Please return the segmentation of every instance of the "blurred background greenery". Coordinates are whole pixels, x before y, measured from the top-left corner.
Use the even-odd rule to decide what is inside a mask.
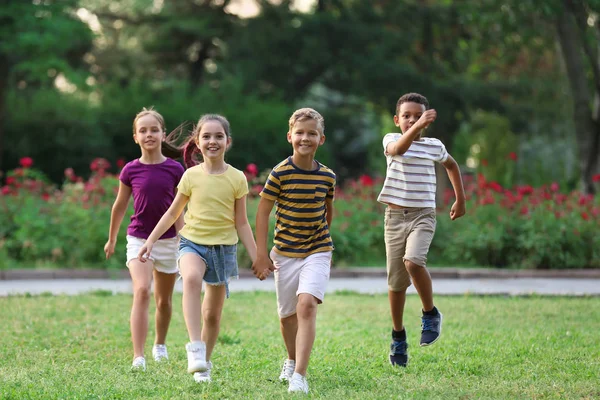
[[[249,208],[251,222],[264,173],[292,151],[286,137],[288,118],[297,107],[313,106],[324,115],[327,141],[316,157],[335,170],[339,178],[333,234],[336,242],[336,266],[383,265],[382,205],[375,201],[386,170],[381,141],[384,134],[397,130],[392,121],[398,96],[413,91],[426,95],[439,117],[426,133],[442,140],[461,166],[467,188],[468,216],[452,224],[446,215],[453,196],[442,168],[438,177],[438,231],[430,252],[434,265],[480,265],[540,268],[600,267],[599,196],[592,196],[600,187],[600,0],[20,0],[0,3],[0,267],[57,265],[77,267],[102,263],[110,211],[120,166],[141,154],[132,139],[132,120],[141,107],[153,106],[166,117],[168,130],[212,112],[222,113],[231,121],[234,143],[226,159],[241,170],[254,163]],[[111,260],[108,266],[122,267],[120,260]]]
[[[318,158],[335,169],[343,180],[363,174],[383,175],[385,166],[381,153],[381,135],[396,130],[391,121],[397,97],[412,90],[425,94],[440,116],[427,134],[441,138],[466,171],[487,166],[487,177],[507,184],[560,182],[565,187],[594,192],[593,175],[598,173],[600,69],[598,59],[600,1],[592,0],[430,0],[426,1],[344,0],[255,1],[251,0],[26,0],[3,2],[0,9],[0,171],[14,168],[21,157],[28,156],[55,182],[62,181],[64,168],[71,167],[84,176],[93,157],[104,157],[114,165],[117,158],[132,159],[140,152],[131,139],[132,118],[143,106],[154,106],[164,115],[170,130],[185,121],[195,121],[205,112],[221,112],[231,120],[235,142],[228,156],[233,165],[257,164],[260,170],[268,169],[290,152],[285,136],[289,114],[299,106],[313,106],[325,115],[327,143]],[[518,156],[516,170],[508,172],[503,164],[510,152]]]

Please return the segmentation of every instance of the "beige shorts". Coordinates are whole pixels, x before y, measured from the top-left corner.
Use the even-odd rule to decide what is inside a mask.
[[[272,250],[270,256],[276,269],[274,273],[279,317],[285,318],[295,314],[298,301],[298,295],[302,293],[312,294],[321,304],[323,301],[329,279],[332,256],[332,251],[315,253],[304,258],[294,258],[283,256]]]
[[[153,261],[155,269],[160,272],[170,274],[178,272],[177,263],[178,256],[179,238],[175,237],[176,238],[162,239],[158,240],[153,246],[149,259]],[[129,269],[130,260],[137,259],[139,251],[146,241],[145,239],[138,238],[133,236],[127,235],[127,245],[126,250],[127,260],[126,265]]]
[[[411,285],[411,279],[404,262],[407,260],[426,268],[427,256],[436,229],[436,214],[434,208],[416,208],[394,209],[387,207],[384,222],[385,226],[384,233],[386,248],[386,263],[389,291],[403,291]]]

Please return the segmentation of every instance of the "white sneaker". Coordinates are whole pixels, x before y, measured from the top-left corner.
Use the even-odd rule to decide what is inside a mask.
[[[152,353],[153,357],[156,362],[159,362],[168,360],[168,354],[166,345],[162,344],[157,344],[153,346]]]
[[[202,372],[197,372],[193,374],[194,378],[197,383],[204,383],[202,382],[210,383],[211,381],[211,375],[212,363],[213,362],[209,361],[206,363],[207,367],[206,371]]]
[[[188,359],[188,373],[203,372],[207,370],[206,355],[206,344],[201,341],[197,341],[186,344],[186,348]]]
[[[295,367],[295,360],[286,359],[284,362],[279,378],[280,382],[284,382],[285,381],[289,382],[292,377],[294,373]]]
[[[144,357],[141,356],[134,358],[131,368],[132,371],[146,371],[146,362]]]
[[[298,373],[294,373],[292,377],[289,382],[289,386],[288,391],[290,393],[297,392],[301,392],[307,394],[309,390],[308,385],[307,379],[303,376]]]

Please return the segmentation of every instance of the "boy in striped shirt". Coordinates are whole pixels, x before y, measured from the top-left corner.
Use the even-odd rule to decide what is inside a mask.
[[[378,201],[387,205],[385,220],[386,263],[388,280],[388,294],[393,325],[390,361],[392,365],[406,366],[408,359],[406,333],[403,324],[403,315],[407,288],[413,283],[420,297],[423,309],[420,346],[428,346],[437,341],[440,335],[442,326],[442,315],[434,305],[431,278],[426,268],[427,254],[434,235],[436,224],[435,198],[436,190],[436,179],[434,162],[439,162],[445,167],[455,192],[456,200],[449,213],[452,220],[465,215],[465,198],[463,185],[458,164],[448,153],[439,139],[422,137],[422,133],[436,118],[436,110],[430,109],[426,97],[416,93],[408,93],[399,98],[393,123],[401,129],[402,133],[391,133],[386,135],[382,141],[387,161],[386,177]]]
[[[293,155],[281,162],[272,170],[262,191],[256,219],[257,258],[253,266],[254,274],[262,280],[274,270],[278,308],[281,330],[288,355],[284,363],[279,380],[289,382],[288,392],[308,392],[306,372],[315,336],[317,304],[322,303],[329,278],[333,244],[329,231],[333,215],[333,203],[336,177],[333,171],[314,159],[317,148],[325,142],[323,117],[314,109],[303,108],[294,112],[289,121],[288,141],[293,146]],[[276,206],[276,219],[274,247],[267,256],[267,237],[270,211]]]

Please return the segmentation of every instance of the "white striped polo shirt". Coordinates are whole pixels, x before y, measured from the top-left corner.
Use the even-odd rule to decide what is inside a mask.
[[[387,171],[383,187],[378,197],[379,202],[397,205],[404,207],[410,207],[423,208],[428,207],[435,208],[436,178],[434,162],[444,163],[448,159],[448,154],[444,145],[440,140],[426,137],[412,143],[408,150],[403,155],[389,156],[386,151],[388,144],[395,142],[401,137],[402,133],[388,133],[383,139],[384,152],[387,159]]]

